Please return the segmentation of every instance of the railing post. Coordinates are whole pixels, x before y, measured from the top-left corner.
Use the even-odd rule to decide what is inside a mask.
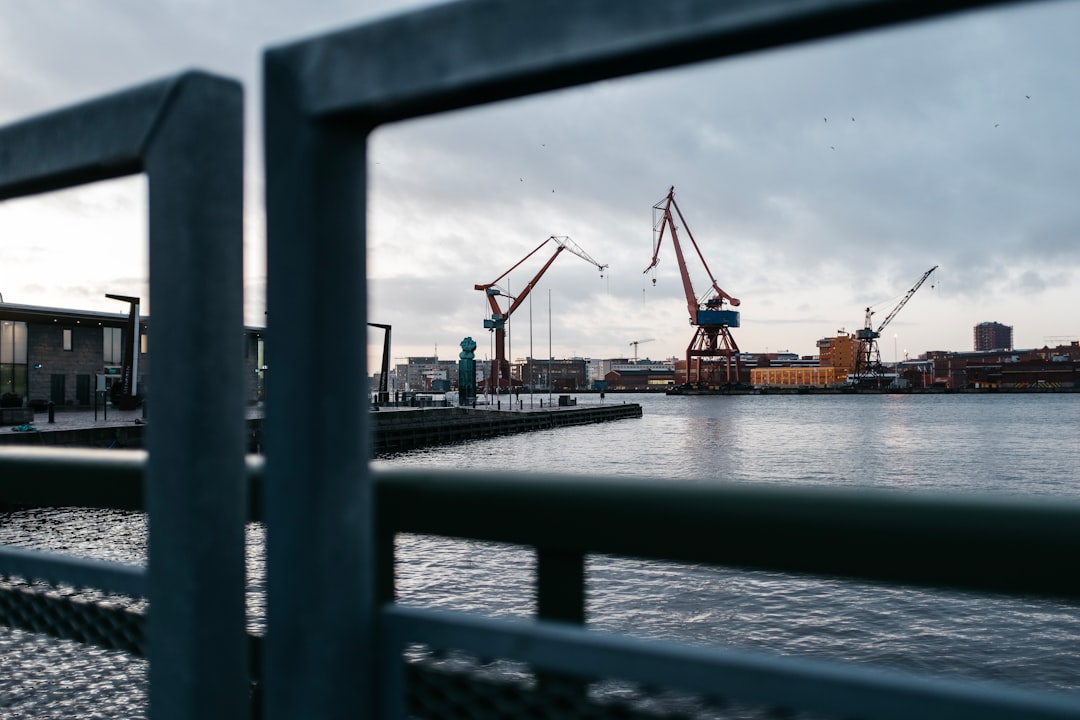
[[[265,137],[268,251],[268,363],[288,372],[268,388],[266,406],[267,640],[265,644],[266,719],[376,717],[381,689],[375,652],[375,512],[368,464],[370,443],[367,407],[365,253],[365,172],[366,132],[357,123],[311,118],[305,113],[304,83],[318,81],[273,50],[264,56]],[[353,367],[332,383],[326,382],[325,367]]]
[[[193,71],[0,128],[0,199],[61,189],[142,172],[148,178],[150,293],[153,315],[154,381],[161,399],[147,438],[149,460],[144,484],[150,535],[147,592],[151,608],[147,622],[151,718],[230,719],[246,716],[249,687],[245,610],[245,500],[243,442],[242,329],[243,95],[238,82]],[[105,419],[109,404],[102,398]]]
[[[173,81],[163,113],[148,136],[144,164],[149,177],[150,293],[153,316],[152,350],[156,407],[147,436],[149,456],[146,490],[149,530],[150,608],[148,623],[152,718],[231,719],[247,717],[249,680],[245,596],[245,526],[247,506],[244,467],[243,348],[243,95],[239,83],[192,72]]]
[[[581,624],[585,624],[585,555],[580,552],[548,549],[537,547],[537,614],[539,618]],[[537,677],[542,685],[580,696],[586,691],[587,681],[576,676],[544,672]]]

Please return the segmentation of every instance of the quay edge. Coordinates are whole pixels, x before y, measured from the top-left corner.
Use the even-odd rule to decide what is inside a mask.
[[[642,406],[635,403],[560,407],[537,410],[501,410],[458,407],[397,410],[384,410],[372,413],[373,429],[373,455],[383,456],[419,448],[518,433],[642,417]]]

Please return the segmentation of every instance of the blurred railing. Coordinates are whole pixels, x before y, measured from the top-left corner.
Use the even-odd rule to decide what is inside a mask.
[[[1080,717],[1080,697],[912,675],[822,661],[632,639],[585,629],[585,558],[590,555],[626,556],[898,584],[1069,601],[1080,601],[1080,579],[1067,571],[1080,549],[1080,504],[1058,500],[972,499],[879,491],[687,484],[558,476],[505,477],[498,475],[386,471],[373,474],[377,507],[377,607],[383,716],[402,717],[421,708],[436,717],[450,715],[456,703],[497,704],[508,718],[531,707],[545,717],[625,717],[626,707],[588,694],[583,684],[613,678],[646,686],[670,688],[728,702],[813,711],[827,717],[894,718],[926,717],[1035,718]],[[501,620],[395,605],[394,600],[395,537],[403,533],[515,544],[535,550],[537,621]],[[2,450],[1,496],[26,505],[139,508],[146,452],[59,451],[31,453]],[[417,642],[433,652],[462,651],[476,657],[524,662],[544,681],[526,685],[458,670],[439,670],[405,658]],[[98,623],[112,631],[111,638],[80,637],[47,626],[28,629],[137,653],[125,644],[142,626],[128,612]],[[48,557],[27,558],[8,549],[0,557],[6,570],[25,577],[50,579]],[[259,520],[263,459],[249,456],[247,466],[251,520]],[[121,593],[134,592],[123,576],[105,587]],[[453,691],[438,684],[453,676]]]
[[[240,89],[229,81],[193,73],[0,129],[0,199],[136,172],[149,175],[155,405],[146,453],[0,451],[0,485],[5,502],[143,508],[150,514],[150,557],[146,570],[6,549],[0,552],[0,574],[149,597],[145,639],[129,615],[116,621],[132,631],[130,647],[150,657],[151,718],[237,718],[249,713],[249,676],[261,681],[256,713],[268,718],[445,715],[628,717],[657,716],[592,697],[587,682],[615,678],[741,702],[848,717],[1080,717],[1077,697],[909,676],[821,662],[638,640],[591,631],[584,626],[585,555],[602,553],[1077,600],[1079,584],[1071,570],[1080,547],[1080,509],[1073,504],[1004,503],[854,492],[689,486],[591,479],[466,477],[445,473],[376,473],[371,469],[364,333],[366,318],[365,216],[367,136],[387,122],[995,3],[912,0],[666,0],[550,0],[544,3],[486,0],[437,7],[269,50],[264,57],[268,241],[269,362],[291,381],[287,392],[267,391],[266,461],[243,461]],[[393,538],[404,531],[522,544],[537,551],[537,621],[495,620],[394,604]],[[267,525],[267,629],[260,670],[250,671],[244,612],[244,522],[255,517]],[[515,683],[416,660],[417,643],[434,652],[457,651],[528,664],[534,682]],[[325,384],[325,365],[359,369]],[[98,643],[70,625],[54,634]],[[57,608],[51,598],[29,601],[35,608]],[[216,398],[212,416],[196,402]],[[23,595],[0,587],[0,600]]]
[[[149,451],[142,502],[149,515],[150,549],[146,568],[7,549],[0,552],[0,576],[45,581],[49,587],[74,586],[145,597],[152,607],[144,638],[136,632],[124,643],[149,654],[152,716],[233,718],[245,715],[248,704],[248,644],[244,622],[244,446],[242,281],[243,91],[235,81],[191,71],[0,128],[0,201],[140,173],[146,175],[148,191],[150,304],[154,319],[153,337],[155,404],[147,446]],[[31,588],[5,587],[0,596],[15,617],[64,629],[64,637],[103,639],[92,631],[94,609]],[[114,460],[95,475],[79,462],[70,466],[67,453],[4,452],[0,474],[6,484],[24,461],[40,466],[44,475],[56,471],[68,488],[63,501],[77,503],[89,485],[108,493],[116,484],[114,472],[127,470],[128,461]],[[207,413],[202,398],[214,398],[214,413]],[[125,627],[131,624],[126,614],[111,615]],[[18,243],[18,237],[4,236],[5,244]]]

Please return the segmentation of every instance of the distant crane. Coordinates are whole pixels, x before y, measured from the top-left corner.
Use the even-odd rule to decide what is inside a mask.
[[[740,375],[739,350],[730,332],[730,328],[739,327],[739,312],[723,308],[726,302],[737,308],[741,301],[722,290],[710,270],[674,198],[673,185],[665,198],[653,206],[654,253],[651,262],[644,272],[648,272],[656,267],[665,231],[670,233],[683,283],[689,314],[689,323],[697,328],[686,352],[686,382],[691,385],[695,380],[699,387],[715,385],[716,363],[702,363],[701,358],[724,358],[724,383],[738,383]],[[673,207],[711,282],[709,290],[699,299],[694,290],[687,268],[683,250],[680,244],[672,209]]]
[[[510,388],[510,364],[506,357],[505,341],[506,337],[506,321],[528,296],[536,284],[562,251],[567,250],[599,268],[602,277],[607,265],[602,265],[592,258],[569,237],[551,235],[517,263],[490,283],[474,285],[474,289],[485,293],[491,310],[490,319],[484,319],[484,327],[494,332],[494,359],[488,383],[489,391],[493,384],[496,392]],[[509,296],[495,284],[501,280],[549,243],[553,243],[556,247],[552,255],[536,274],[516,297]],[[505,312],[499,307],[498,298],[504,295],[511,301]]]
[[[857,381],[880,376],[882,369],[880,357],[880,349],[877,342],[883,330],[895,317],[938,266],[936,265],[924,273],[921,277],[892,310],[877,328],[873,329],[872,318],[874,312],[871,307],[866,307],[864,327],[856,331],[856,337],[859,342],[859,346],[855,368],[855,377]]]
[[[628,344],[634,347],[634,360],[637,361],[638,357],[638,348],[639,344],[650,342],[656,340],[653,338],[632,341]]]

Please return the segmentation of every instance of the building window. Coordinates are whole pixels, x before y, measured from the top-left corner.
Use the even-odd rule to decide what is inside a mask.
[[[104,365],[121,365],[123,357],[122,346],[122,338],[123,328],[117,328],[105,327],[103,330],[104,343],[103,350],[103,361]]]
[[[62,349],[65,351],[72,351],[72,330],[68,328],[62,329],[63,339],[63,345]]]
[[[27,326],[26,322],[4,321],[0,325],[0,394],[14,394],[24,398],[28,392],[27,363]]]

